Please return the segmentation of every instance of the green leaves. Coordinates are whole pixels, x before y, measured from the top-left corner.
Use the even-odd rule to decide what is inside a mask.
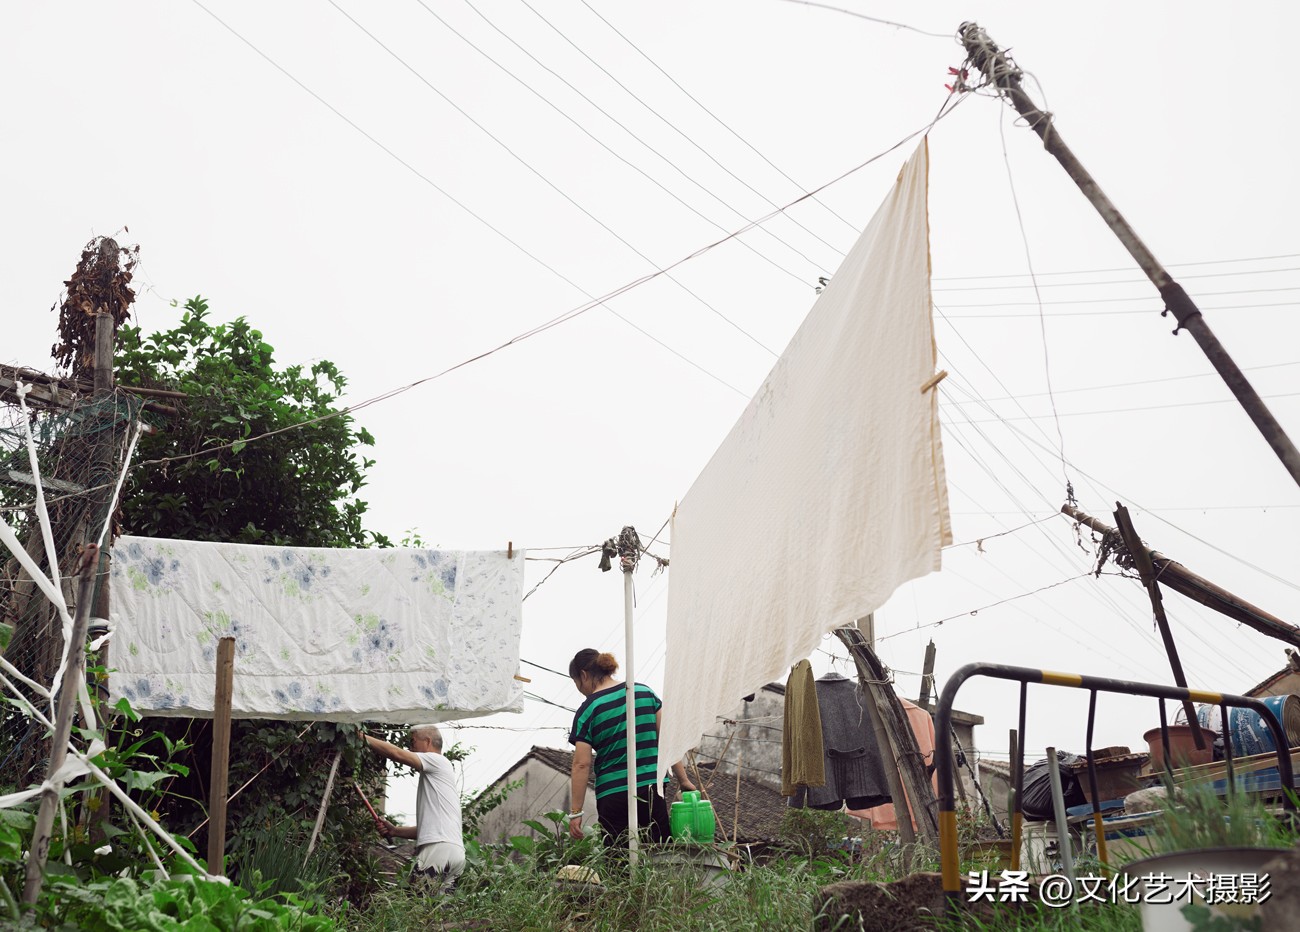
[[[160,462],[145,468],[136,491],[123,503],[123,525],[127,532],[144,536],[296,546],[359,547],[388,540],[365,532],[361,521],[367,505],[356,497],[374,460],[359,455],[357,448],[374,445],[374,438],[336,405],[346,380],[331,361],[276,368],[273,347],[244,317],[222,324],[211,323],[207,301],[198,296],[187,302],[181,319],[173,329],[144,338],[138,328],[122,327],[118,334],[117,369],[121,383],[183,391],[187,396],[178,415],[159,420],[157,431],[140,439],[139,460]]]
[[[190,876],[181,876],[146,884],[129,877],[100,880],[81,885],[61,880],[51,883],[38,903],[37,915],[43,926],[61,923],[63,928],[74,928],[91,932],[159,932],[278,932],[295,929],[304,932],[327,932],[337,927],[329,918],[309,914],[298,900],[278,897],[256,899],[239,886],[213,882]]]

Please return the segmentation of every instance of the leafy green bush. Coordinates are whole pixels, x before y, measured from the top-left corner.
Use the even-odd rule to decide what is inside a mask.
[[[167,930],[204,930],[208,932],[326,932],[337,927],[331,918],[311,915],[300,900],[291,895],[257,900],[240,887],[185,875],[146,884],[131,877],[103,879],[84,884],[62,878],[49,884],[37,904],[35,920],[42,925],[93,932],[163,932]]]

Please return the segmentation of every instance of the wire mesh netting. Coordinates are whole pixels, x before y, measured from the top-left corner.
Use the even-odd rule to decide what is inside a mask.
[[[140,399],[119,392],[90,399],[74,398],[64,407],[25,411],[16,403],[0,404],[0,516],[16,533],[18,541],[40,570],[58,582],[70,609],[74,609],[75,585],[68,577],[86,543],[95,543],[104,528],[126,452],[140,415]],[[59,666],[63,649],[63,630],[58,612],[14,554],[0,547],[0,653],[27,677],[48,687]],[[0,706],[0,787],[20,787],[41,778],[49,750],[44,728],[33,723],[11,703]],[[37,505],[43,499],[55,556],[53,573]],[[94,592],[96,600],[106,597],[104,563]],[[48,701],[29,691],[28,697],[39,706]],[[103,543],[111,542],[112,528]]]

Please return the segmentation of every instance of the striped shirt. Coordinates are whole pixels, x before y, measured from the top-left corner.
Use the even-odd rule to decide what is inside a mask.
[[[594,778],[597,799],[626,791],[627,783],[626,698],[625,684],[618,684],[590,695],[576,711],[569,739],[574,746],[581,742],[591,745],[595,754]],[[637,788],[657,784],[658,737],[655,716],[663,703],[650,687],[637,682],[635,689]]]

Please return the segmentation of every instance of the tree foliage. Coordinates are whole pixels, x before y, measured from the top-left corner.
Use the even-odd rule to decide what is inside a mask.
[[[228,323],[211,323],[207,301],[199,296],[187,301],[177,327],[145,337],[139,327],[124,326],[117,333],[116,367],[119,384],[184,392],[175,416],[157,418],[154,432],[141,438],[135,460],[148,464],[137,470],[122,506],[121,525],[126,532],[140,536],[294,546],[361,547],[388,539],[365,531],[361,522],[367,506],[358,496],[373,461],[358,451],[373,444],[375,439],[335,405],[347,382],[334,363],[325,360],[277,368],[273,348],[243,316]]]

